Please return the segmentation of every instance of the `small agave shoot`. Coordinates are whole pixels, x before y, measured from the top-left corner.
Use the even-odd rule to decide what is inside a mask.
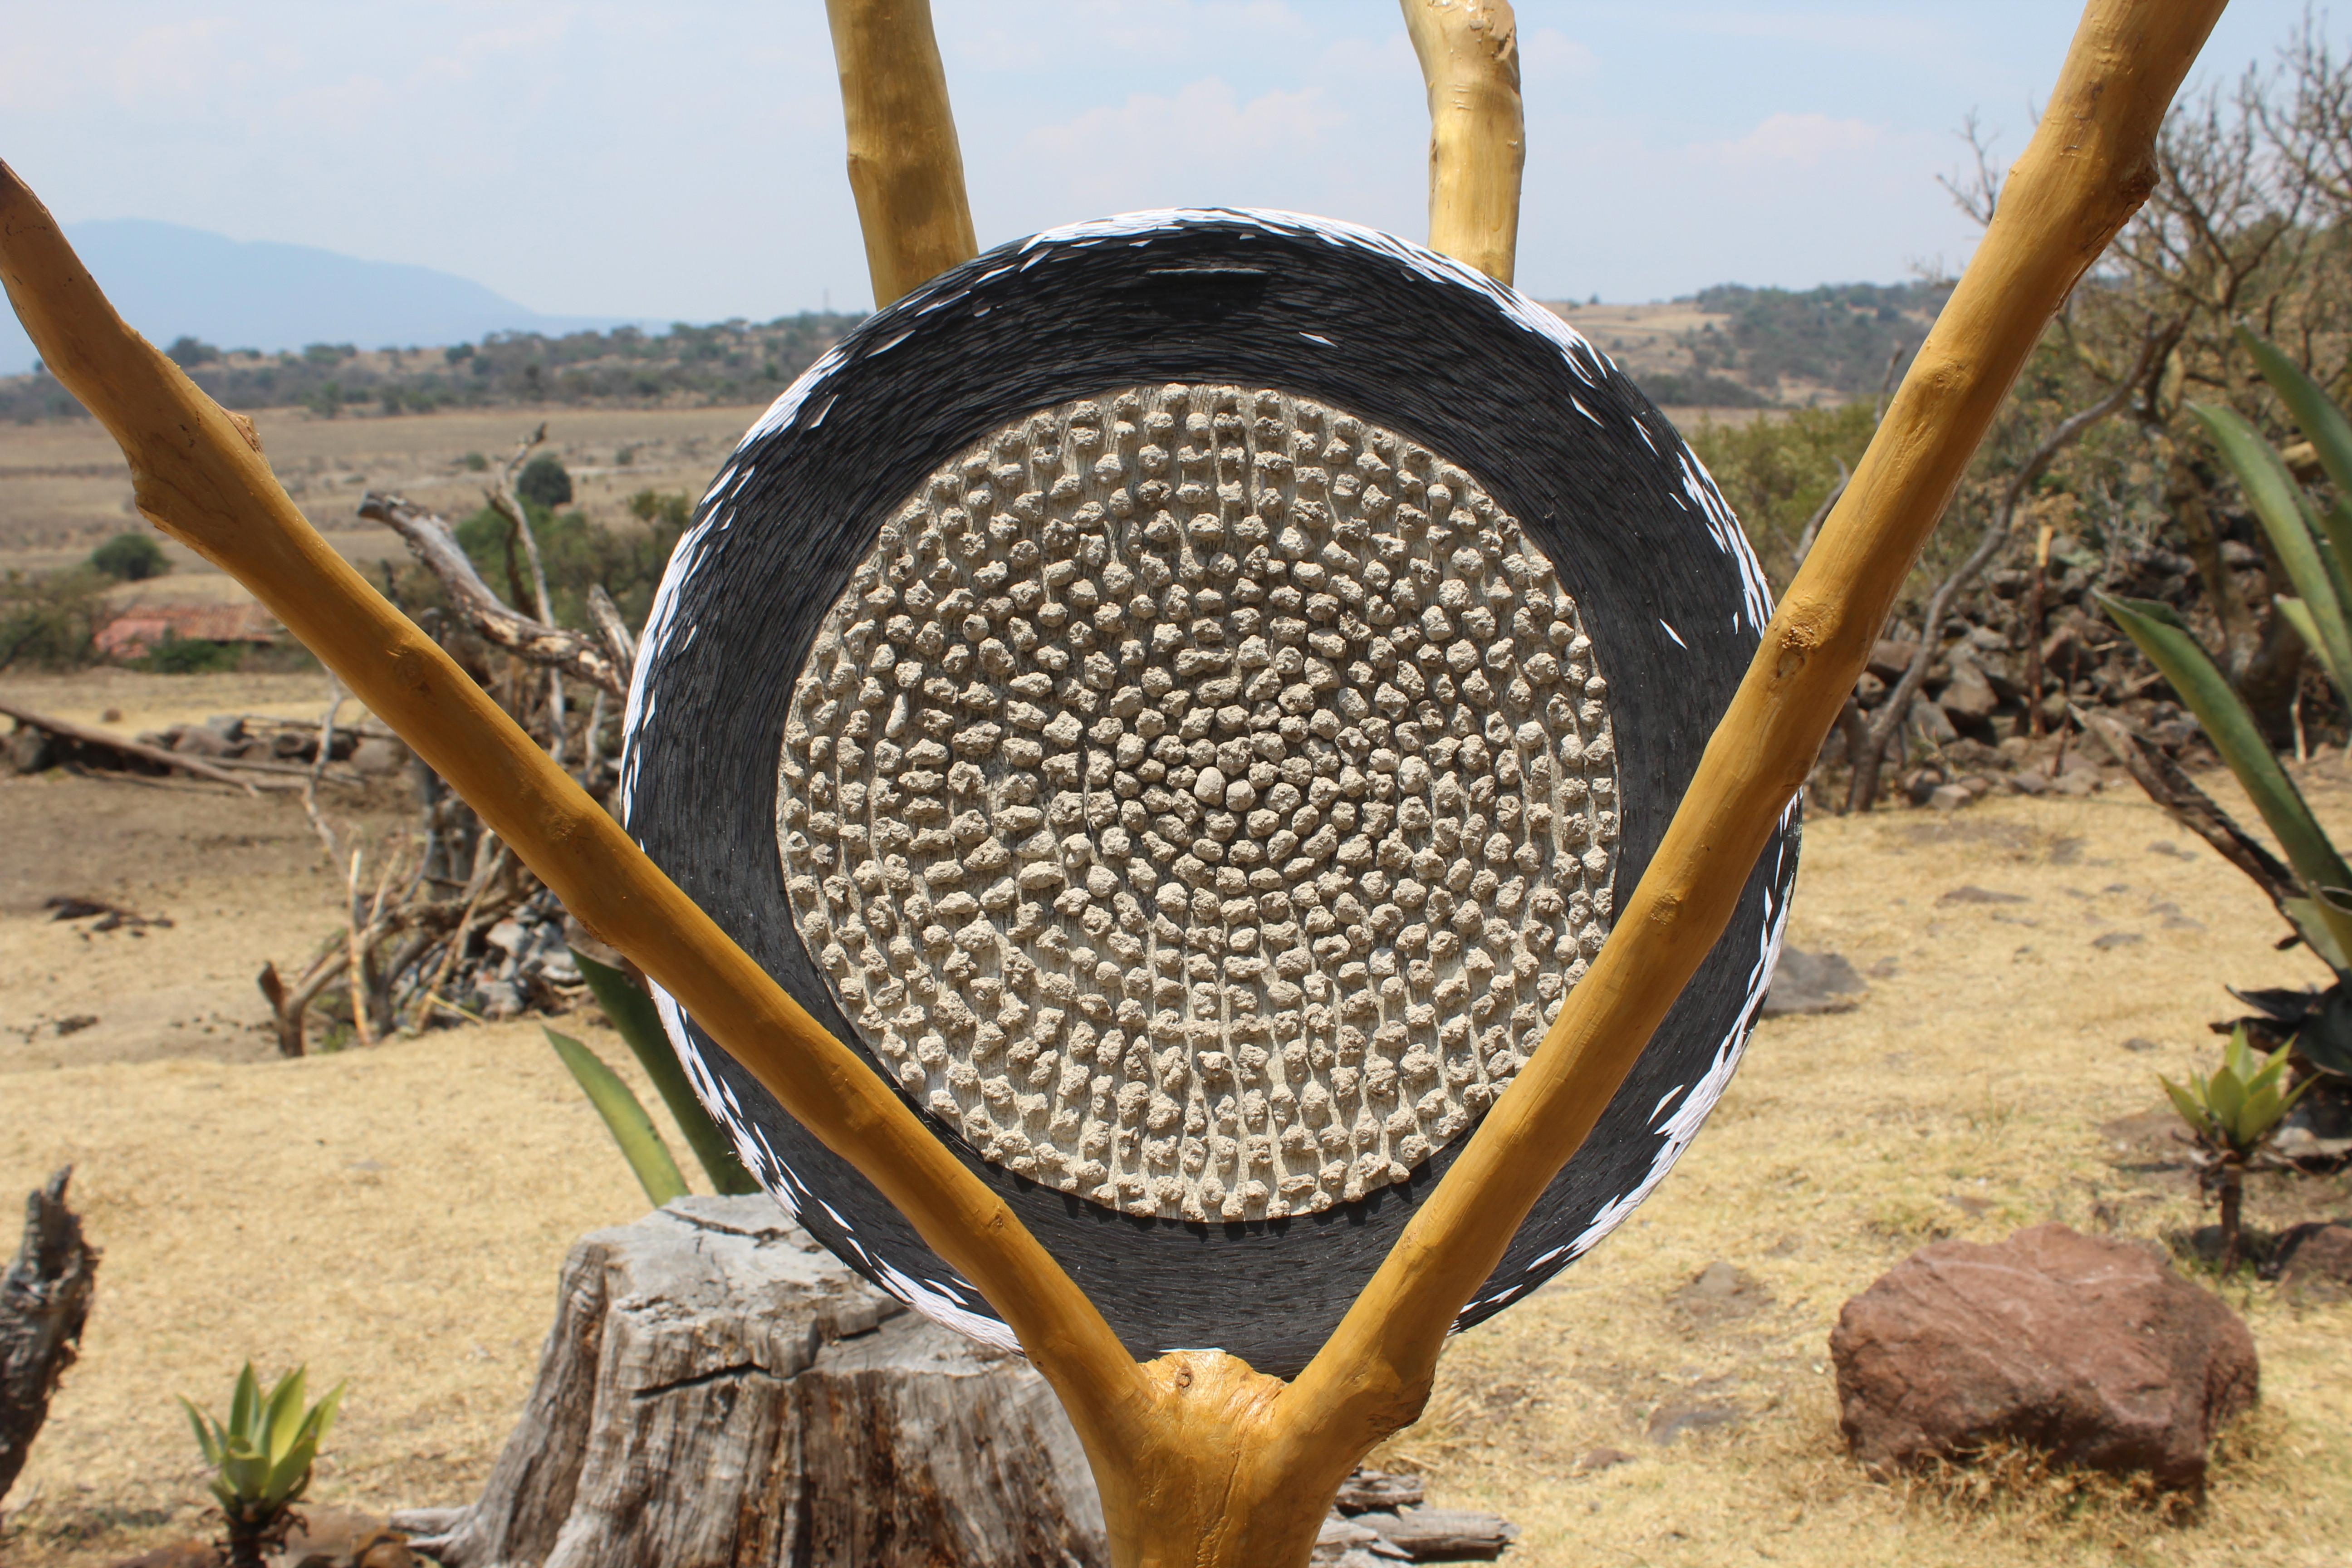
[[[2158,1074],[2174,1106],[2197,1139],[2200,1185],[2219,1194],[2223,1271],[2234,1268],[2240,1257],[2244,1175],[2312,1079],[2288,1091],[2282,1089],[2292,1045],[2284,1046],[2265,1058],[2252,1050],[2242,1025],[2227,1042],[2220,1067],[2209,1076],[2191,1075],[2186,1087]]]
[[[264,1394],[249,1362],[235,1384],[227,1421],[217,1420],[180,1396],[207,1462],[215,1471],[208,1485],[224,1515],[231,1568],[262,1568],[266,1555],[279,1549],[297,1517],[292,1508],[307,1489],[320,1446],[336,1414],[345,1385],[340,1384],[315,1405],[305,1405],[305,1369],[297,1367]]]
[[[2317,821],[2239,694],[2176,613],[2164,604],[2101,595],[2102,607],[2172,684],[2262,816],[2286,858],[2272,894],[2305,944],[2335,972],[2335,983],[2316,994],[2267,993],[2248,997],[2273,1014],[2304,1061],[2326,1073],[2352,1079],[2352,870]],[[2192,408],[2233,472],[2297,592],[2276,598],[2278,611],[2303,640],[2346,702],[2352,705],[2352,422],[2309,375],[2268,341],[2241,328],[2239,338],[2302,429],[2337,494],[2325,508],[2297,483],[2284,458],[2242,416],[2228,408],[2200,405]]]

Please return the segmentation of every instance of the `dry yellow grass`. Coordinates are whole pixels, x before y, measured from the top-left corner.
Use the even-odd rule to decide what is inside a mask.
[[[2153,1075],[2212,1058],[2206,1022],[2231,1010],[2221,984],[2297,984],[2319,977],[2309,957],[2271,950],[2279,927],[2243,879],[2130,795],[1995,802],[1946,819],[1914,812],[1811,825],[1790,941],[1844,952],[1872,981],[1857,1011],[1765,1024],[1727,1100],[1673,1178],[1597,1256],[1451,1348],[1427,1422],[1391,1445],[1390,1458],[1427,1469],[1439,1501],[1495,1508],[1525,1530],[1508,1560],[1528,1565],[1897,1563],[1972,1568],[2100,1563],[2340,1565],[2352,1533],[2352,1307],[2291,1303],[2267,1284],[2221,1287],[2252,1324],[2263,1359],[2263,1408],[2231,1434],[2202,1507],[2151,1510],[2124,1488],[2045,1475],[2022,1456],[2001,1459],[1994,1487],[1972,1474],[1886,1485],[1865,1479],[1842,1457],[1825,1340],[1842,1302],[1916,1247],[1942,1235],[1989,1240],[2044,1218],[2145,1237],[2200,1223],[2203,1211],[2159,1148],[2125,1147],[2101,1128],[2158,1107]],[[643,1198],[533,1026],[466,1029],[305,1062],[234,1065],[194,1059],[60,1067],[0,1076],[0,1194],[21,1192],[67,1159],[104,1261],[89,1343],[38,1445],[0,1553],[27,1568],[93,1568],[196,1523],[194,1454],[168,1395],[220,1392],[243,1356],[353,1381],[319,1499],[373,1508],[463,1500],[479,1482],[526,1390],[563,1249],[581,1231],[639,1213]],[[2263,1226],[2347,1211],[2344,1182],[2263,1180],[2249,1216]],[[1675,1292],[1717,1259],[1753,1279],[1727,1310],[1686,1306]],[[2352,822],[2352,796],[2335,762],[2308,770],[2323,813]],[[1938,903],[1963,884],[2021,895],[2021,904]],[[580,1029],[617,1061],[610,1035]]]
[[[626,500],[638,489],[683,490],[698,500],[723,458],[761,410],[751,406],[646,409],[508,408],[383,417],[322,418],[299,410],[262,410],[254,416],[272,468],[317,528],[349,559],[363,563],[403,553],[391,531],[357,521],[354,512],[363,490],[393,490],[459,518],[479,510],[488,475],[465,466],[469,453],[498,463],[540,422],[549,425],[548,446],[574,474],[576,504],[597,522],[627,527]],[[0,565],[43,572],[71,564],[115,532],[144,527],[132,508],[130,479],[118,448],[93,420],[0,426]],[[156,587],[182,597],[239,592],[183,545],[159,539],[175,569]]]

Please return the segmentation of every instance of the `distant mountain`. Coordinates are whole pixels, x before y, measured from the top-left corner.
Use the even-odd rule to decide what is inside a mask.
[[[65,234],[124,318],[159,347],[186,334],[228,349],[297,350],[315,342],[352,344],[363,349],[399,345],[437,346],[474,342],[495,331],[533,331],[551,335],[625,325],[626,319],[546,315],[522,307],[468,279],[419,266],[364,260],[310,247],[268,242],[240,242],[206,231],[158,222],[126,218],[67,225]],[[11,313],[0,310],[0,375],[29,371],[37,356]]]

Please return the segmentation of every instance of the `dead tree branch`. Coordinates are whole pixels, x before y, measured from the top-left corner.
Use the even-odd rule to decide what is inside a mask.
[[[0,1278],[0,1498],[4,1498],[21,1471],[61,1376],[75,1361],[91,1302],[99,1251],[85,1239],[79,1220],[64,1204],[72,1166],[60,1169],[27,1197],[22,1245],[14,1263]]]
[[[557,668],[616,697],[626,696],[627,679],[625,668],[597,640],[524,616],[508,607],[481,579],[456,541],[446,521],[396,496],[371,492],[362,498],[358,515],[394,529],[421,564],[439,582],[466,625],[488,642],[530,663]]]
[[[520,537],[530,570],[536,613],[541,624],[552,626],[554,621],[542,559],[533,529],[515,485],[516,477],[532,450],[544,442],[548,426],[542,421],[532,433],[519,441],[516,451],[501,468],[497,488],[485,493],[491,506],[506,518],[512,532]],[[551,735],[550,742],[551,754],[559,763],[563,760],[566,734],[564,694],[560,668],[550,667],[547,671]]]

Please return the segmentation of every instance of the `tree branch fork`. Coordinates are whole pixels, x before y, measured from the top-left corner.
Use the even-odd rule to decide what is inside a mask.
[[[1482,1123],[1317,1357],[1287,1385],[1218,1352],[1173,1352],[1139,1365],[1060,1266],[855,1053],[827,1034],[660,871],[588,795],[453,663],[323,542],[280,489],[247,431],[120,320],[33,194],[0,164],[0,278],[50,371],[104,422],[126,452],[144,515],[246,584],[438,772],[587,926],[659,982],[804,1125],[862,1173],[1001,1313],[1062,1399],[1096,1468],[1118,1564],[1303,1564],[1336,1486],[1363,1452],[1420,1415],[1446,1332],[1550,1180],[1581,1143],[1672,1002],[1726,926],[1750,867],[1843,707],[1895,595],[2044,324],[2148,189],[2155,132],[2221,0],[2092,0],[2043,121],[2005,188],[2000,209],[1774,618],[1653,860],[1588,976],[1570,993],[1544,1042]],[[842,15],[899,9],[880,0],[832,0],[845,79],[857,48],[907,37]],[[563,667],[605,690],[617,689],[622,665],[584,637]],[[414,507],[377,497],[377,513],[422,552],[441,547]],[[956,155],[935,124],[909,143]],[[509,611],[523,639],[556,631]]]

